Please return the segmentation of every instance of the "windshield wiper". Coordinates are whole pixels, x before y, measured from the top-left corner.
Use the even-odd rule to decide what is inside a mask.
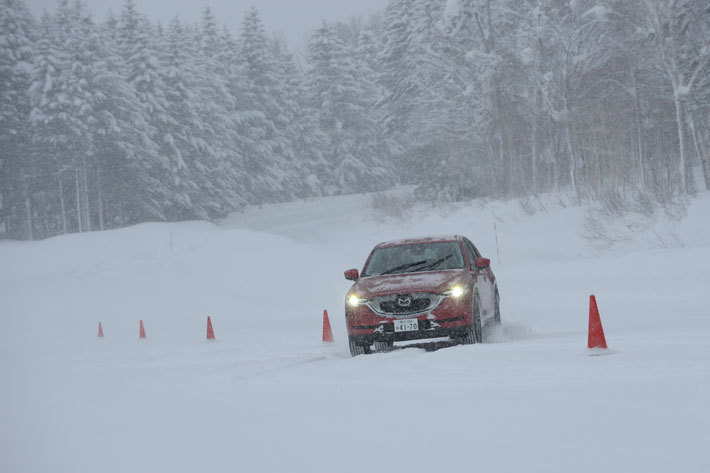
[[[406,263],[395,267],[381,273],[379,274],[384,275],[389,274],[416,266],[426,263],[427,263],[428,259],[424,259],[426,260],[423,260],[411,263]]]
[[[450,254],[446,256],[436,260],[431,263],[427,265],[417,269],[417,271],[422,271],[426,269],[432,269],[453,256],[453,254]]]

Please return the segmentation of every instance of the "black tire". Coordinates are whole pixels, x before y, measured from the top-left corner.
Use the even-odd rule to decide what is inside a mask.
[[[461,340],[462,344],[475,344],[482,343],[482,328],[480,312],[480,299],[477,292],[474,295],[474,301],[472,309],[472,315],[473,321],[472,326],[467,329]]]
[[[497,288],[497,286],[495,290],[494,303],[494,323],[497,327],[498,326],[502,324],[500,310],[500,298],[499,293]]]
[[[369,353],[369,347],[365,347],[365,346],[354,343],[350,338],[349,340],[349,346],[352,357],[353,357]]]
[[[475,344],[475,337],[472,328],[468,328],[465,333],[464,335],[461,339],[461,343],[465,345]]]

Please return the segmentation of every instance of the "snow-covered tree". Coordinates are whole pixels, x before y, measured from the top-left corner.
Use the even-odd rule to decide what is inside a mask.
[[[305,197],[324,193],[320,177],[327,165],[322,155],[327,143],[327,137],[320,129],[318,119],[318,111],[309,106],[306,85],[292,55],[283,41],[274,39],[272,43],[272,49],[275,60],[278,81],[281,92],[281,111],[278,124],[286,139],[285,158],[282,168],[285,174],[291,181],[286,184],[295,197]]]
[[[93,84],[96,59],[87,45],[89,31],[84,24],[86,12],[81,4],[69,5],[68,1],[61,1],[53,21],[45,18],[30,90],[32,109],[30,115],[36,152],[37,174],[46,181],[54,180],[55,175],[61,187],[65,171],[73,177],[74,197],[74,211],[76,227],[79,231],[91,230],[91,213],[89,198],[89,161],[94,151],[92,127],[96,122]],[[62,208],[64,206],[63,188],[59,195]],[[62,227],[66,228],[66,215],[62,214]]]
[[[165,218],[165,208],[171,200],[169,184],[173,172],[180,164],[169,159],[175,156],[170,153],[171,146],[169,133],[175,124],[172,118],[168,113],[165,92],[166,87],[162,80],[157,33],[148,20],[138,13],[133,0],[126,0],[120,14],[117,33],[117,50],[122,59],[126,80],[133,89],[141,106],[140,111],[146,125],[146,133],[156,150],[129,157],[135,161],[134,168],[139,169],[143,180],[160,182],[159,186],[151,188],[135,189],[133,194],[126,194],[131,200],[122,205],[122,220],[130,222],[148,217],[161,219]],[[148,191],[149,195],[141,194]]]
[[[219,203],[217,207],[212,206],[214,211],[222,215],[247,202],[242,183],[246,180],[243,171],[243,150],[240,143],[235,120],[239,94],[233,95],[230,89],[230,73],[234,60],[233,53],[235,46],[228,32],[222,34],[210,9],[205,8],[197,37],[198,49],[193,56],[198,65],[199,93],[200,97],[198,105],[206,134],[205,139],[210,142],[212,163],[209,175],[218,194],[212,195],[212,200]]]
[[[0,234],[7,234],[14,237],[25,237],[32,238],[32,212],[29,193],[29,180],[32,173],[32,167],[27,149],[29,141],[27,122],[29,107],[27,92],[30,82],[30,65],[32,60],[36,26],[29,12],[21,0],[1,0],[0,5]]]
[[[686,139],[686,99],[692,95],[696,83],[710,62],[710,11],[706,2],[701,0],[676,0],[671,2],[659,0],[644,0],[647,24],[651,30],[662,62],[672,86],[678,136],[679,158],[678,165],[681,190],[685,191],[689,189],[688,178],[689,171]]]
[[[244,85],[241,92],[242,117],[246,119],[244,141],[245,171],[251,183],[249,190],[254,199],[258,201],[268,200],[282,191],[286,177],[280,168],[281,160],[285,153],[286,140],[276,123],[281,113],[276,65],[271,53],[263,24],[256,8],[252,7],[247,12],[243,20],[238,43],[239,50],[238,59]]]
[[[680,188],[692,192],[689,168],[700,162],[709,186],[710,112],[710,7],[704,0],[574,0],[392,0],[384,11],[369,18],[322,26],[312,34],[304,65],[291,54],[283,40],[268,38],[256,8],[247,11],[236,41],[207,8],[198,25],[173,21],[166,28],[150,22],[137,11],[135,0],[125,0],[120,13],[97,26],[81,3],[60,0],[55,12],[46,14],[38,28],[20,0],[0,1],[0,235],[32,237],[118,226],[151,219],[220,218],[243,204],[374,189],[401,182],[419,185],[419,197],[440,200],[463,200],[479,195],[514,195],[568,189],[580,199],[646,193],[664,199]]]
[[[382,145],[373,113],[377,96],[374,86],[360,73],[352,53],[335,33],[331,26],[325,23],[312,36],[309,46],[309,67],[307,75],[308,94],[311,106],[320,111],[320,128],[329,137],[324,157],[328,165],[326,187],[330,193],[377,189],[391,175],[389,165],[380,158],[386,155],[386,150]]]
[[[389,136],[397,142],[404,143],[408,141],[408,132],[410,119],[415,110],[415,106],[411,99],[417,95],[418,84],[414,79],[411,64],[407,59],[411,49],[410,14],[414,0],[395,0],[388,4],[385,15],[382,41],[383,45],[377,60],[381,73],[379,79],[385,95],[380,103],[383,113],[382,123]]]

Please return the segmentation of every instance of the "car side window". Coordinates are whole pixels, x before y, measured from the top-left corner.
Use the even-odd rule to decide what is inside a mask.
[[[476,254],[476,258],[481,258],[482,256],[481,254],[475,246],[470,241],[469,243],[473,249],[475,256]]]
[[[480,257],[480,254],[475,247],[469,240],[465,240],[464,242],[466,250],[470,263],[472,267],[475,265],[475,260]]]

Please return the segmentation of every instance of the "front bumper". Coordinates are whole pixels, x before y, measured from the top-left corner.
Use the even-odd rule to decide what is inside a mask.
[[[346,304],[345,312],[349,338],[351,342],[360,345],[369,345],[375,342],[398,342],[448,337],[455,339],[463,337],[471,326],[471,295],[466,295],[460,299],[446,297],[432,311],[409,316],[404,314],[396,317],[384,317],[375,313],[366,305],[350,306]],[[394,320],[416,318],[418,322],[418,330],[394,332]]]
[[[419,320],[419,330],[413,331],[394,332],[394,324],[390,322],[367,327],[359,326],[353,327],[361,334],[350,334],[350,340],[354,343],[360,345],[369,345],[375,342],[396,342],[416,340],[445,337],[458,338],[463,336],[468,329],[468,324],[466,324],[463,317],[457,317],[449,319],[440,319],[436,321],[436,326],[429,320]],[[442,324],[448,324],[454,326],[446,327],[439,326]],[[363,334],[365,330],[371,332]]]

